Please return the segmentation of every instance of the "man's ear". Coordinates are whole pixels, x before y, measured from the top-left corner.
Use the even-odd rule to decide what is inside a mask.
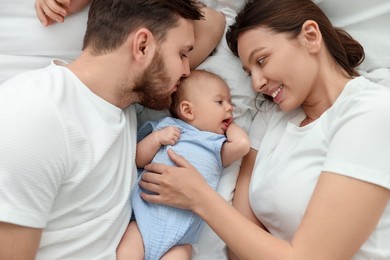
[[[190,121],[194,120],[195,117],[193,109],[193,106],[191,102],[185,100],[180,103],[179,108],[181,115],[185,121]]]
[[[156,49],[156,42],[154,37],[150,30],[149,30],[145,28],[139,28],[134,34],[132,45],[132,50],[133,56],[136,62],[141,63],[148,63],[154,56]]]
[[[301,35],[307,48],[310,53],[317,53],[321,49],[322,43],[322,35],[318,25],[315,21],[311,20],[306,20],[302,26]]]

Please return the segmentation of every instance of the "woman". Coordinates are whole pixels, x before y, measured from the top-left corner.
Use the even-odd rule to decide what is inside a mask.
[[[177,168],[161,165],[149,165],[141,186],[158,194],[142,194],[147,201],[190,209],[201,216],[226,243],[234,254],[243,259],[390,259],[390,171],[387,162],[390,155],[390,120],[387,116],[390,112],[390,91],[359,76],[355,69],[364,58],[363,48],[345,32],[334,28],[321,10],[309,0],[263,0],[248,2],[236,18],[227,35],[230,48],[240,59],[245,70],[251,75],[254,90],[269,97],[273,101],[264,103],[254,120],[250,134],[252,149],[243,161],[234,201],[235,210],[206,185],[204,181],[188,163],[179,156],[170,152],[171,158],[181,167]]]

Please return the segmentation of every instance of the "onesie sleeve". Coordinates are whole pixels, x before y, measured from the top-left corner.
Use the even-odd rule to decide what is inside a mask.
[[[20,89],[0,86],[0,203],[1,207],[0,214],[0,221],[37,228],[45,227],[54,200],[66,171],[66,163],[67,157],[63,132],[61,128],[61,124],[55,109],[46,98],[41,96],[35,91],[26,88]]]

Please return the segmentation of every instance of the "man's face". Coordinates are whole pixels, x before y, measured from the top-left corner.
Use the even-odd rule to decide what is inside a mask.
[[[140,104],[144,106],[149,108],[158,110],[165,109],[169,107],[171,103],[171,94],[174,92],[168,88],[170,81],[166,68],[164,60],[161,56],[161,54],[157,51],[151,63],[142,75],[137,79],[134,91],[138,93],[141,99]]]
[[[134,91],[138,93],[141,100],[139,103],[149,108],[159,110],[169,108],[171,101],[171,94],[176,90],[181,78],[189,75],[190,71],[188,57],[189,52],[192,50],[194,42],[194,31],[193,22],[185,19],[180,19],[178,26],[169,30],[164,41],[160,43],[155,55],[151,63],[141,76],[140,75],[136,81],[136,83]]]

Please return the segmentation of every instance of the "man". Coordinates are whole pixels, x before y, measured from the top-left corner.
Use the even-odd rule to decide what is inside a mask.
[[[174,0],[170,1],[148,0],[96,0],[91,3],[82,53],[73,63],[67,64],[59,60],[53,60],[52,64],[44,69],[23,73],[5,82],[0,89],[0,259],[115,259],[115,251],[130,218],[129,193],[135,178],[134,160],[135,152],[136,119],[133,104],[138,103],[153,109],[164,109],[170,104],[170,96],[182,78],[190,74],[188,56],[195,43],[193,20],[202,19],[202,5],[196,0]]]

